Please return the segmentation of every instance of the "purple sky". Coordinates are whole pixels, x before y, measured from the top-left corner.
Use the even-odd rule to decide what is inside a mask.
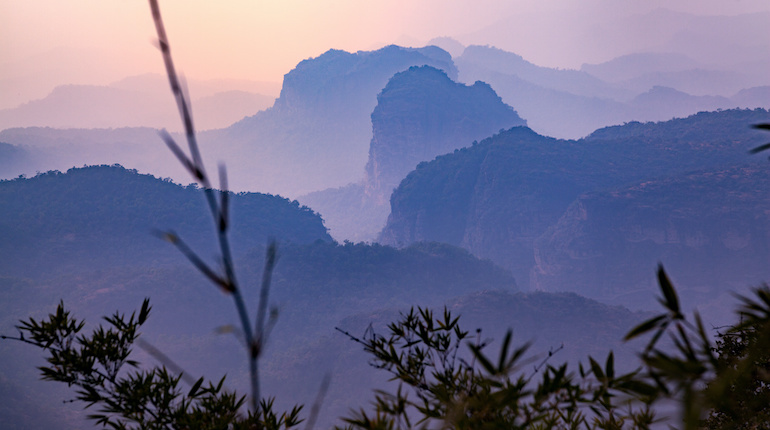
[[[205,0],[174,0],[161,2],[175,57],[181,69],[191,78],[205,79],[224,78],[280,82],[283,75],[303,59],[316,56],[331,48],[353,51],[374,49],[390,43],[420,46],[435,37],[450,36],[464,44],[487,44],[518,53],[536,64],[553,67],[579,68],[581,64],[602,62],[626,53],[659,47],[672,34],[671,16],[661,17],[660,34],[650,34],[649,26],[634,28],[633,23],[659,8],[699,15],[735,15],[770,10],[768,0],[701,0],[669,1],[647,0],[525,0],[521,1],[479,0],[471,1],[449,0],[231,0],[220,2]],[[83,84],[106,84],[130,75],[163,72],[160,57],[152,46],[154,35],[147,2],[139,0],[0,0],[0,108],[11,107],[28,100],[45,96],[56,85],[72,83]],[[754,36],[767,42],[770,38],[769,31]]]

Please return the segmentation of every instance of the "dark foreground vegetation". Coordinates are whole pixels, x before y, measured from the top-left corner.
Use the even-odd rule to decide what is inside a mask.
[[[626,335],[626,340],[647,334],[646,346],[639,353],[644,366],[628,373],[617,372],[613,352],[598,360],[588,356],[575,370],[567,364],[553,364],[550,351],[542,361],[531,355],[527,344],[516,344],[511,331],[505,335],[498,355],[487,354],[488,342],[478,334],[461,329],[459,318],[446,309],[441,313],[414,307],[389,325],[385,335],[371,331],[359,337],[344,333],[366,351],[372,366],[389,373],[399,386],[393,391],[377,391],[373,408],[362,408],[343,419],[348,428],[370,429],[427,427],[460,428],[649,428],[655,423],[682,424],[684,428],[764,428],[770,418],[770,390],[767,379],[770,363],[770,288],[755,289],[752,297],[743,297],[735,316],[741,321],[721,331],[713,343],[698,313],[686,318],[665,271],[658,269],[663,312],[639,324]],[[109,428],[242,428],[275,429],[296,427],[309,415],[307,428],[313,426],[325,387],[307,415],[301,405],[284,412],[275,412],[273,399],[262,399],[255,411],[242,412],[247,397],[224,389],[223,381],[196,380],[177,370],[173,361],[161,355],[164,366],[142,367],[131,355],[151,308],[147,299],[139,311],[128,316],[117,312],[91,333],[82,333],[86,322],[76,319],[62,304],[46,318],[20,321],[17,340],[46,350],[48,365],[40,367],[43,379],[66,383],[75,390],[75,398],[95,411],[88,417]],[[679,405],[672,417],[657,412],[655,408],[668,400]],[[669,336],[673,347],[660,347],[664,336]]]

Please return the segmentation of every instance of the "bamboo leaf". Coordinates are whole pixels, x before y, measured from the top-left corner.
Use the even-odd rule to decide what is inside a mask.
[[[655,317],[640,324],[635,327],[624,336],[624,341],[627,341],[637,337],[650,331],[658,326],[661,321],[667,318],[667,315],[660,315]]]
[[[660,287],[664,298],[661,302],[664,306],[672,312],[677,319],[682,317],[678,298],[674,288],[662,265],[659,265],[657,274]]]

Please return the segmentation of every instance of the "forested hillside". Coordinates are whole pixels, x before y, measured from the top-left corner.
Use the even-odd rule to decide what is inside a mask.
[[[7,239],[0,242],[0,271],[7,275],[31,277],[54,273],[88,260],[93,268],[151,265],[182,261],[178,253],[153,235],[153,231],[173,229],[195,249],[210,247],[213,242],[213,225],[207,214],[202,192],[195,186],[185,187],[115,165],[74,168],[64,173],[53,171],[31,177],[0,182],[0,233]],[[307,208],[281,197],[256,193],[231,194],[235,249],[241,251],[265,245],[270,236],[287,243],[309,243],[319,240],[331,240],[317,215]]]

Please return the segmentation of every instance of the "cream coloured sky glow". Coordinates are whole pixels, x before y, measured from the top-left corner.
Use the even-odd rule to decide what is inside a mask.
[[[489,44],[513,51],[540,65],[575,68],[584,62],[606,61],[622,50],[622,45],[633,41],[615,40],[607,46],[571,46],[564,41],[574,40],[584,29],[602,22],[652,10],[659,7],[699,14],[729,15],[770,10],[767,0],[699,0],[695,1],[621,0],[526,0],[519,1],[480,0],[171,0],[160,2],[177,64],[188,76],[196,78],[229,78],[277,81],[302,59],[316,56],[331,48],[353,51],[373,49],[389,43],[422,44],[435,37],[450,36],[465,44]],[[160,57],[152,46],[154,32],[147,2],[140,0],[0,0],[0,86],[0,98],[8,100],[44,96],[54,85],[69,83],[105,84],[129,75],[150,72],[162,73]],[[493,28],[516,26],[516,38],[496,36]]]

